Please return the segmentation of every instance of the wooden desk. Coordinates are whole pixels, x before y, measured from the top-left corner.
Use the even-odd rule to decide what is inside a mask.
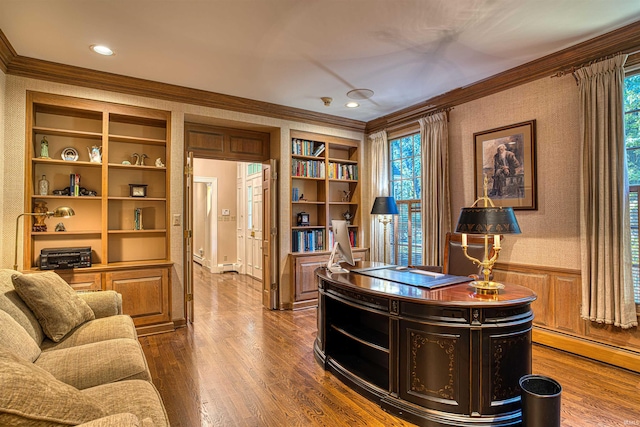
[[[521,424],[519,377],[531,373],[531,331],[533,316],[530,306],[537,296],[531,290],[517,285],[508,285],[496,296],[477,295],[466,283],[428,290],[353,273],[334,274],[320,267],[316,272],[319,292],[318,311],[318,334],[313,348],[317,361],[356,391],[377,402],[387,411],[421,426],[512,426]]]

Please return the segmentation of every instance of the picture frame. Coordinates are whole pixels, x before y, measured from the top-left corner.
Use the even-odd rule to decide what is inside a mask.
[[[487,195],[495,206],[524,210],[537,210],[536,153],[536,120],[527,121],[485,131],[474,133],[474,152],[475,162],[474,166],[475,194],[476,199],[484,195],[485,177],[487,188]]]
[[[135,197],[142,198],[147,196],[147,184],[129,184],[130,188],[130,197]]]

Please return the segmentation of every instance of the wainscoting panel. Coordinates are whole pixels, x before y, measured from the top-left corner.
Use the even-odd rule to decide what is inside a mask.
[[[581,300],[581,276],[579,270],[563,269],[550,267],[499,263],[493,270],[495,281],[521,285],[529,288],[536,292],[538,298],[532,305],[535,317],[534,322],[533,341],[542,344],[639,372],[640,372],[640,331],[636,328],[625,330],[608,325],[603,325],[583,320],[580,316]]]

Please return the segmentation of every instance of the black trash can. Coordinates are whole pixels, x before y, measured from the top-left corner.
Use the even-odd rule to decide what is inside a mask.
[[[558,382],[543,375],[524,375],[519,381],[521,392],[522,416],[522,427],[560,427],[561,423],[561,395],[562,387]]]

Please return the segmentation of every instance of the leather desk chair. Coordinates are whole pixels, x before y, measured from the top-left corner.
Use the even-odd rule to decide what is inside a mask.
[[[448,232],[446,236],[443,261],[443,266],[427,266],[423,265],[409,266],[412,268],[419,269],[453,275],[464,276],[469,276],[475,279],[482,277],[482,271],[481,267],[475,264],[465,256],[462,247],[461,234]],[[467,251],[469,255],[480,260],[484,259],[484,235],[467,234]],[[493,256],[493,240],[490,235],[489,244],[489,256]]]

